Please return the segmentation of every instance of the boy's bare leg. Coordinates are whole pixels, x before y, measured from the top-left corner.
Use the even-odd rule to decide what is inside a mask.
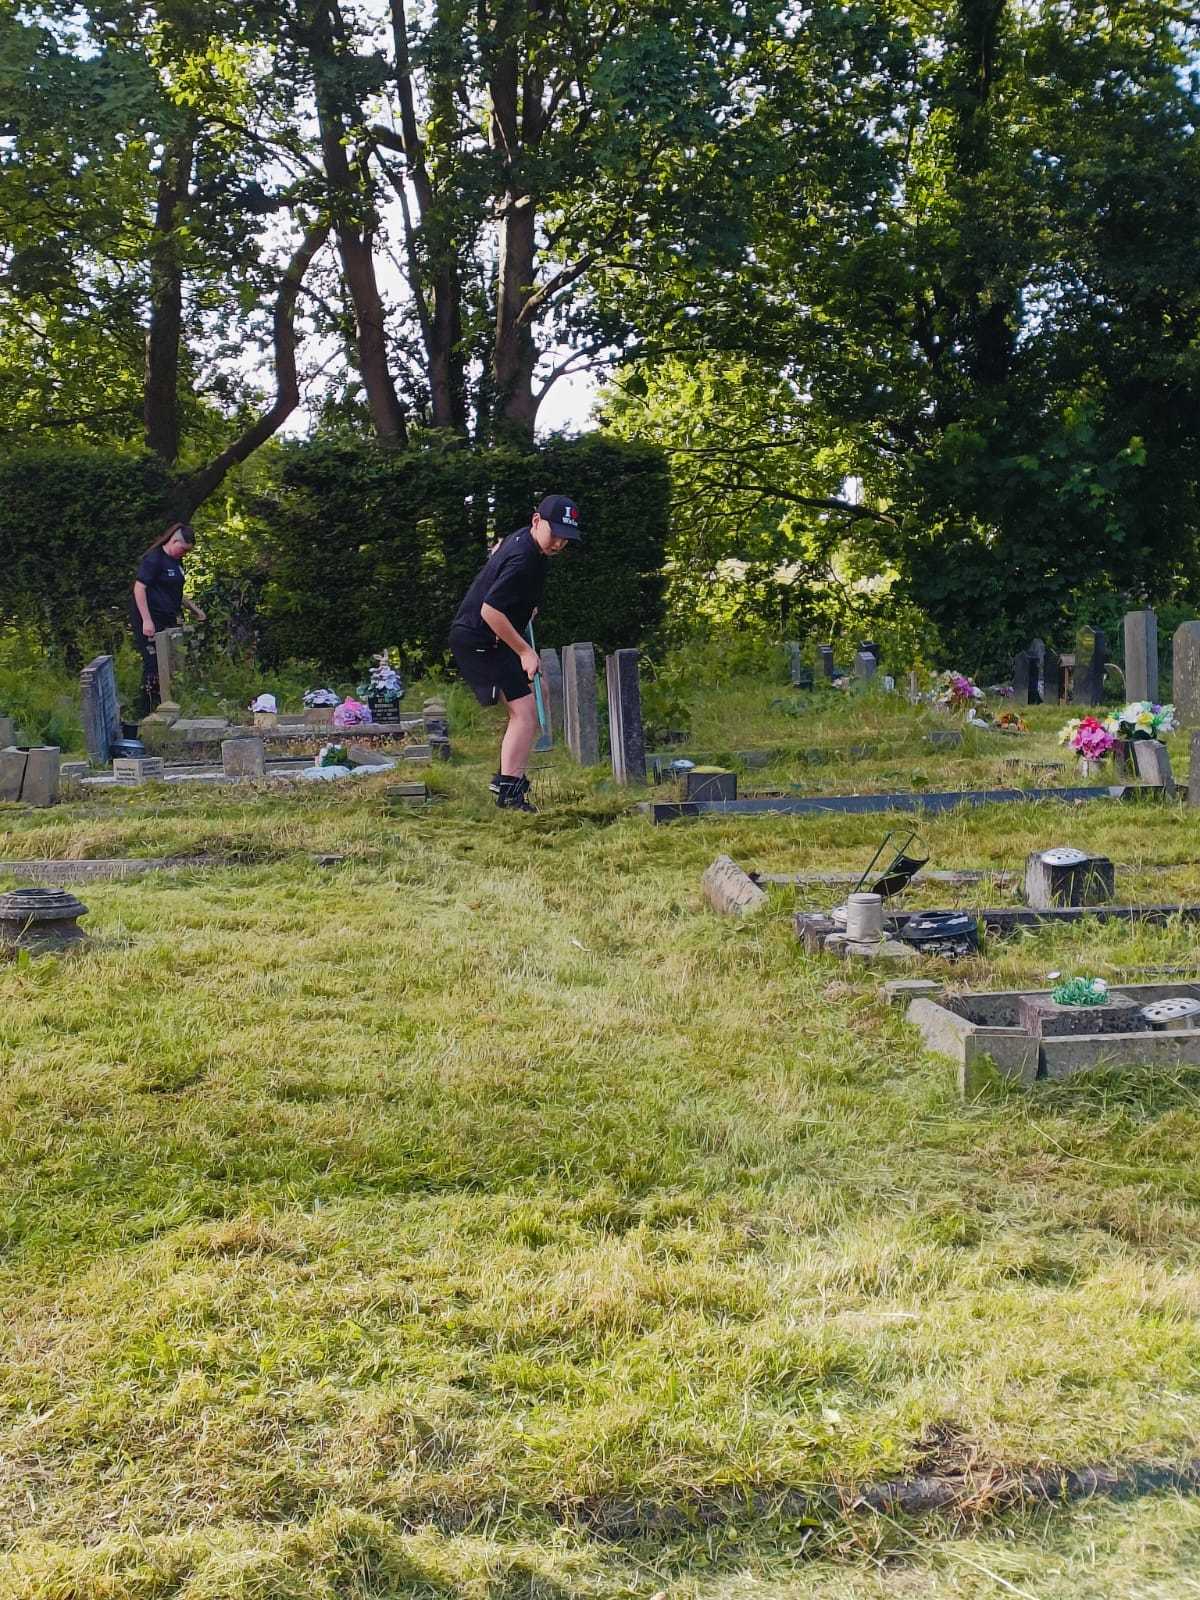
[[[500,752],[500,772],[509,777],[524,777],[537,731],[536,703],[532,694],[510,702],[501,696],[508,718]]]

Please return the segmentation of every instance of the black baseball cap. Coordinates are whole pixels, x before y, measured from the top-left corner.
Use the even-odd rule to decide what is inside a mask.
[[[577,504],[571,497],[562,495],[550,495],[542,499],[537,508],[537,514],[545,521],[549,523],[557,536],[573,541],[579,540],[582,536],[579,524],[579,514]]]

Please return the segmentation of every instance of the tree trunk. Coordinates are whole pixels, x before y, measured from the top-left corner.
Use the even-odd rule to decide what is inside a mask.
[[[542,134],[541,78],[533,72],[520,73],[525,8],[510,1],[499,6],[496,19],[494,64],[489,85],[493,112],[492,141],[502,158],[505,176],[500,224],[493,361],[496,398],[495,418],[498,430],[522,440],[532,440],[537,408],[532,376],[537,359],[532,330],[522,313],[533,290],[536,243],[536,205],[522,170],[527,147],[535,148]]]
[[[335,19],[324,2],[318,8],[309,45],[312,55],[320,140],[339,253],[355,316],[358,365],[376,432],[381,438],[398,443],[407,443],[406,419],[394,386],[388,357],[384,309],[378,288],[372,246],[375,224],[373,200],[353,173],[346,147],[347,127],[335,88],[339,63],[335,47]]]
[[[146,447],[170,466],[178,457],[180,442],[178,385],[183,303],[183,271],[176,233],[186,208],[194,155],[195,126],[190,124],[167,143],[159,170],[156,207],[150,249],[150,310],[145,350],[144,431]]]

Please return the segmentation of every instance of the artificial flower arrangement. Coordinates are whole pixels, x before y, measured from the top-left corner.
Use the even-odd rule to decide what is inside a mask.
[[[1109,1003],[1109,989],[1105,980],[1098,978],[1087,978],[1077,977],[1061,983],[1051,991],[1051,998],[1056,1004],[1070,1006],[1097,1006]]]
[[[340,744],[326,744],[318,752],[315,765],[318,767],[349,766],[348,753],[345,746]]]
[[[956,672],[948,671],[936,675],[933,680],[930,693],[933,704],[948,710],[961,711],[972,708],[974,703],[983,699],[983,692],[969,676]]]
[[[303,704],[305,708],[312,709],[328,707],[336,707],[339,703],[339,697],[336,692],[328,688],[315,688],[306,692],[303,697]]]
[[[1129,740],[1144,739],[1157,739],[1176,730],[1175,709],[1172,704],[1160,705],[1146,701],[1130,702],[1119,712],[1112,714],[1106,721],[1106,726],[1114,738]]]
[[[272,714],[277,713],[277,701],[275,695],[268,693],[264,693],[257,696],[251,703],[248,709],[253,713],[261,713]]]
[[[1097,762],[1109,755],[1116,741],[1116,737],[1110,728],[1092,715],[1070,720],[1059,733],[1058,742],[1069,746],[1087,761]]]
[[[358,687],[358,694],[370,704],[396,702],[404,697],[405,686],[400,674],[390,663],[389,651],[385,651],[372,658],[373,664],[369,670],[367,680]]]
[[[1009,709],[1000,713],[996,720],[996,727],[1003,732],[1020,734],[1028,731],[1028,726],[1024,719],[1016,712]]]
[[[370,723],[373,719],[370,707],[352,698],[348,697],[335,707],[331,723],[337,729],[348,729]]]

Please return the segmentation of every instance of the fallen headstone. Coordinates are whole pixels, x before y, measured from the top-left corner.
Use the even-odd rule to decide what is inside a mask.
[[[720,855],[702,874],[702,889],[706,899],[714,911],[726,915],[744,916],[761,909],[768,903],[768,895],[727,855]]]

